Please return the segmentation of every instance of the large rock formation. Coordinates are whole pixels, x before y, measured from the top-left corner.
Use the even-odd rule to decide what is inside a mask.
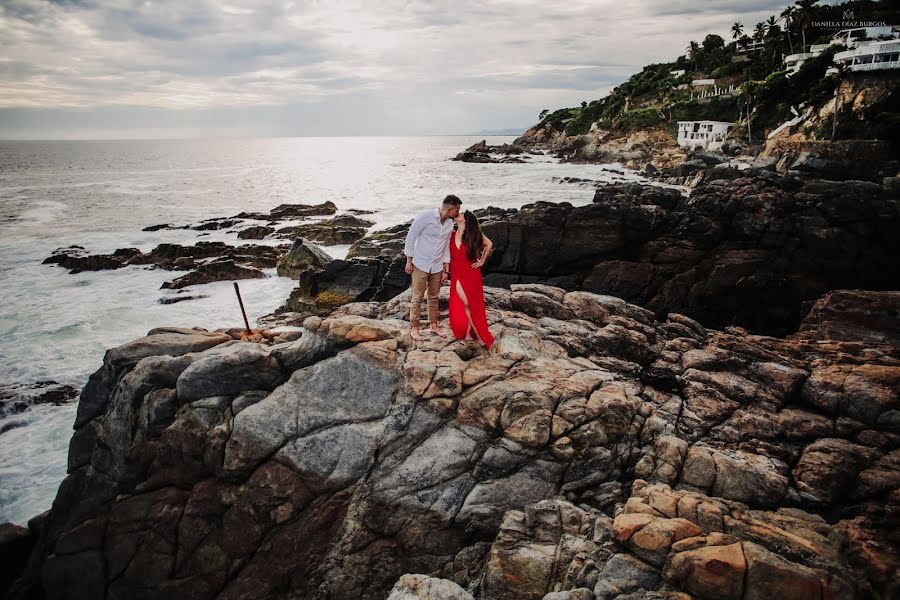
[[[896,594],[900,513],[900,348],[870,341],[792,340],[750,335],[738,328],[716,332],[679,313],[657,321],[652,312],[614,297],[537,285],[514,285],[511,290],[487,288],[488,317],[497,340],[489,353],[474,345],[431,337],[416,347],[407,334],[407,298],[344,305],[327,318],[309,317],[299,340],[249,343],[223,332],[163,328],[110,351],[82,393],[69,455],[69,469],[14,598],[386,598],[394,583],[394,598],[564,599],[619,598],[888,598]]]
[[[650,167],[657,169],[667,169],[679,166],[688,153],[687,149],[679,146],[677,141],[665,127],[657,126],[629,130],[605,129],[595,126],[585,134],[567,134],[549,122],[543,122],[526,131],[511,144],[492,146],[483,141],[468,148],[453,159],[458,161],[488,163],[526,162],[515,155],[540,154],[552,154],[563,161],[572,162],[624,164],[628,168],[640,170]],[[495,155],[504,155],[497,159]]]
[[[896,190],[872,183],[807,181],[767,173],[749,177],[736,170],[709,171],[687,198],[674,189],[634,184],[616,184],[598,188],[592,204],[585,206],[539,202],[516,211],[493,209],[478,211],[484,230],[496,248],[483,270],[490,285],[542,282],[570,289],[615,295],[650,309],[662,318],[668,311],[686,314],[717,328],[736,324],[757,332],[780,335],[795,331],[813,300],[835,288],[899,289],[900,277],[894,258],[900,254],[900,200]],[[406,230],[401,227],[369,237],[354,245],[347,261],[333,261],[323,272],[309,275],[294,296],[290,309],[325,314],[341,301],[388,299],[410,286],[402,267],[402,240]]]

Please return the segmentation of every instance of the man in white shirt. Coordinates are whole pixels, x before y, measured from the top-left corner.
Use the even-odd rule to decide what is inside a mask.
[[[406,272],[412,276],[412,293],[410,308],[411,337],[415,340],[421,340],[420,325],[420,310],[423,296],[427,288],[427,306],[431,332],[443,337],[447,336],[438,326],[438,301],[441,285],[447,280],[449,272],[450,252],[449,242],[453,231],[454,218],[459,215],[461,200],[453,195],[447,195],[440,208],[425,210],[415,218],[406,237],[404,252],[407,258]]]

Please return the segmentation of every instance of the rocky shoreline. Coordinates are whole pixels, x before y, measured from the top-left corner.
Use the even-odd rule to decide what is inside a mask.
[[[496,247],[484,268],[486,284],[504,286],[516,283],[544,283],[565,288],[614,295],[648,308],[661,318],[668,312],[680,312],[719,328],[735,324],[755,332],[782,335],[795,331],[815,300],[833,288],[854,288],[878,290],[900,289],[900,278],[893,262],[900,253],[900,196],[895,186],[856,181],[835,182],[717,168],[701,172],[688,196],[665,187],[624,183],[597,186],[592,204],[585,206],[540,202],[523,206],[520,210],[491,208],[475,211]],[[299,275],[299,285],[283,309],[271,322],[297,323],[310,314],[324,315],[345,302],[391,299],[409,286],[403,267],[402,245],[408,223],[375,233],[353,244],[345,259],[332,261],[320,269]]]
[[[658,320],[652,312],[617,298],[541,285],[513,285],[511,289],[487,288],[488,318],[497,340],[490,354],[474,345],[431,337],[417,347],[408,336],[406,293],[388,302],[347,303],[326,318],[308,317],[301,331],[241,338],[238,332],[159,328],[146,337],[110,350],[82,394],[69,454],[69,473],[50,512],[31,522],[38,540],[13,598],[373,598],[596,599],[619,598],[890,598],[898,592],[900,501],[900,350],[880,328],[895,313],[899,292],[836,291],[816,304],[797,335],[789,339],[752,335],[737,327],[715,330],[676,312]],[[845,330],[828,325],[842,321],[856,324]]]
[[[252,244],[233,245],[223,242],[200,241],[190,246],[168,243],[160,244],[146,254],[135,248],[121,248],[110,254],[90,254],[80,246],[61,248],[44,260],[44,264],[55,264],[67,269],[73,274],[85,271],[113,270],[135,265],[174,271],[190,271],[185,274],[163,284],[161,289],[180,289],[190,286],[219,281],[260,278],[265,277],[264,269],[275,269],[280,258],[289,252],[291,245],[286,243],[274,245]],[[328,246],[350,244],[364,237],[374,223],[358,216],[369,211],[352,210],[350,214],[336,215],[338,208],[330,201],[317,205],[295,204],[281,204],[267,213],[240,213],[231,217],[212,218],[193,225],[177,226],[162,224],[145,227],[144,231],[157,231],[165,229],[186,229],[200,231],[225,230],[236,234],[239,240],[295,240],[300,237]],[[197,296],[170,296],[160,299],[164,304],[190,299]],[[254,223],[265,220],[265,226]]]

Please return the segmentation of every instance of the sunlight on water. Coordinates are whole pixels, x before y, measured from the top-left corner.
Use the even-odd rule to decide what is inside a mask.
[[[638,175],[597,165],[560,164],[546,157],[533,157],[533,164],[468,164],[448,160],[481,137],[311,138],[254,140],[71,142],[0,142],[0,278],[5,292],[0,314],[0,382],[28,383],[49,379],[80,387],[101,364],[105,349],[139,337],[154,327],[171,325],[209,328],[240,326],[242,321],[230,281],[189,288],[208,297],[164,306],[159,299],[172,293],[159,287],[180,273],[137,267],[72,275],[58,267],[40,263],[57,248],[80,244],[90,253],[107,253],[127,246],[146,251],[163,242],[189,244],[205,240],[232,243],[286,243],[282,240],[246,242],[237,239],[236,230],[203,232],[188,230],[140,231],[146,226],[163,223],[182,225],[246,211],[268,211],[280,204],[334,202],[340,210],[368,209],[377,229],[407,221],[419,211],[434,206],[449,192],[462,197],[465,208],[515,207],[541,200],[590,204],[594,189],[560,183],[552,178],[571,176],[605,181],[642,180]],[[76,406],[39,406],[0,425],[21,424],[0,435],[0,520],[20,523],[50,507],[65,470],[67,447]],[[248,313],[253,320],[281,306],[295,283],[270,271],[266,279],[241,281],[241,291]],[[325,248],[335,258],[343,258],[350,246]],[[488,138],[489,143],[501,143],[512,138]]]

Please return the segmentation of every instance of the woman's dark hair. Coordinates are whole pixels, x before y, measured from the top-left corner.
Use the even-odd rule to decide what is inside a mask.
[[[470,211],[466,210],[463,214],[465,221],[465,230],[463,233],[462,240],[465,245],[468,259],[474,262],[478,260],[483,250],[483,237],[479,223],[475,215]]]

